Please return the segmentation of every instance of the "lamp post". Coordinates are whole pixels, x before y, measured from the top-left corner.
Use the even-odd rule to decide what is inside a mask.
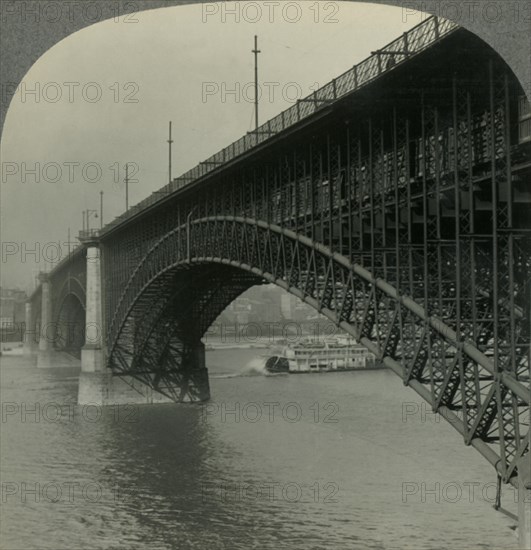
[[[98,218],[97,210],[91,209],[87,209],[83,211],[83,230],[90,231],[90,217],[94,215],[94,218]]]
[[[255,131],[257,131],[259,126],[258,113],[259,94],[258,89],[258,54],[262,52],[258,48],[258,38],[256,34],[254,37],[254,49],[251,51],[254,55],[254,73],[255,95],[254,101],[255,111]],[[258,134],[256,134],[257,140],[258,138]]]

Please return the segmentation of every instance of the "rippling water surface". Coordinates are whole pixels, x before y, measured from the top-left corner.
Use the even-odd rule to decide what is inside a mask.
[[[206,406],[166,404],[102,409],[76,406],[78,368],[74,366],[42,370],[23,357],[2,357],[0,374],[2,386],[1,463],[2,476],[1,549],[7,549],[219,549],[432,549],[513,548],[517,546],[513,521],[492,509],[494,471],[475,450],[465,447],[456,431],[429,413],[413,391],[403,387],[398,377],[387,371],[290,376],[263,376],[259,350],[207,351],[213,400]],[[515,512],[514,497],[510,491],[505,494],[504,506]]]

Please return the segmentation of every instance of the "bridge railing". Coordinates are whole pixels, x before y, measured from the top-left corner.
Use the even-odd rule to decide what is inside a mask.
[[[237,157],[263,142],[316,112],[321,108],[353,92],[421,52],[459,28],[455,23],[432,16],[341,75],[314,92],[309,96],[298,101],[292,106],[260,126],[256,131],[250,132],[180,176],[136,205],[103,228],[99,234],[104,234],[137,213],[157,202],[166,195],[173,193],[214,170],[221,165]]]

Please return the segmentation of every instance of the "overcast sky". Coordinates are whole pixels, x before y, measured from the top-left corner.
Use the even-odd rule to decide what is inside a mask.
[[[9,107],[2,138],[1,222],[2,258],[1,286],[32,289],[35,269],[46,268],[45,259],[54,257],[56,247],[47,243],[66,242],[69,227],[73,238],[81,228],[83,208],[99,210],[99,192],[104,191],[104,222],[108,222],[125,210],[124,165],[127,161],[138,166],[137,182],[129,184],[131,206],[168,182],[168,120],[173,122],[173,174],[174,178],[249,131],[253,126],[253,35],[259,36],[259,83],[277,83],[261,86],[260,123],[264,122],[344,71],[422,20],[421,15],[404,17],[402,8],[353,3],[317,3],[304,1],[286,11],[254,2],[235,4],[207,4],[165,8],[134,14],[135,22],[101,22],[69,36],[43,55],[24,78]],[[240,20],[227,12],[229,8],[236,9]],[[99,219],[91,218],[91,227],[99,227]],[[38,261],[28,251],[37,249]]]

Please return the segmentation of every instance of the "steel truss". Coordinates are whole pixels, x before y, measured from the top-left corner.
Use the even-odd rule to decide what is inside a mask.
[[[528,451],[529,386],[509,369],[500,367],[473,343],[411,298],[362,266],[310,239],[272,224],[241,217],[216,216],[197,220],[171,231],[152,248],[133,273],[123,293],[111,327],[110,367],[119,372],[143,376],[143,381],[156,388],[154,375],[165,379],[168,393],[174,395],[182,389],[179,370],[165,358],[169,348],[180,358],[186,353],[186,342],[198,340],[218,313],[239,293],[262,279],[280,286],[308,303],[362,343],[430,403],[435,412],[441,412],[463,436],[466,443],[475,446],[496,468],[506,481],[512,478],[519,458]],[[155,320],[143,319],[135,329],[136,312],[145,312],[149,307]],[[232,283],[229,292],[222,287],[234,278],[239,270],[252,275]],[[210,303],[210,312],[198,318],[195,312]],[[511,417],[506,410],[507,401],[513,406]],[[206,275],[198,279],[198,265]],[[126,354],[133,358],[128,362],[123,361]],[[220,268],[212,268],[211,264],[222,264]],[[191,273],[194,283],[187,283]],[[177,289],[171,296],[168,289]],[[152,366],[144,371],[143,366],[148,364]]]
[[[225,307],[249,287],[262,282],[260,278],[231,268],[213,269],[207,266],[200,269],[183,268],[157,263],[161,271],[157,273],[148,268],[148,277],[132,301],[121,303],[128,306],[120,325],[118,333],[109,357],[109,366],[115,374],[133,378],[178,402],[187,401],[201,401],[210,398],[207,371],[204,364],[202,337],[208,328]],[[169,252],[173,254],[176,242],[172,242]],[[141,392],[142,385],[136,384],[135,388]],[[111,332],[117,325],[113,323]]]
[[[240,292],[262,280],[273,281],[314,306],[347,331],[357,337],[437,410],[494,465],[506,482],[514,479],[518,459],[529,450],[531,291],[531,229],[529,179],[531,172],[531,136],[524,136],[518,122],[523,90],[502,59],[479,39],[461,29],[447,28],[443,34],[433,18],[417,36],[418,52],[391,67],[382,67],[386,52],[370,59],[368,74],[349,70],[348,79],[363,78],[364,85],[336,89],[327,85],[326,106],[305,102],[289,112],[306,111],[273,128],[271,134],[246,137],[247,146],[220,153],[219,160],[174,183],[101,232],[108,365],[116,373],[133,375],[177,400],[208,395],[207,387],[184,389],[190,364],[202,369],[195,350],[209,322]],[[407,36],[393,50],[408,52]],[[444,41],[444,56],[438,43]]]

